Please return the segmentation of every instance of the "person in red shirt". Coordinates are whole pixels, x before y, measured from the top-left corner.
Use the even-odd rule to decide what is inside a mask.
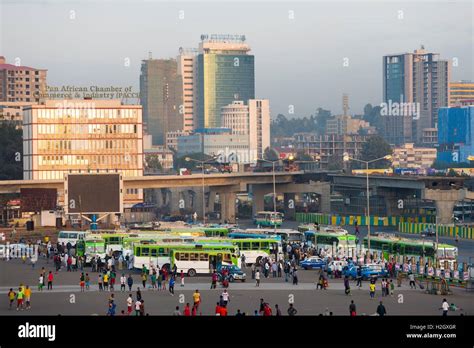
[[[263,316],[272,316],[272,312],[271,308],[268,304],[267,302],[264,307],[264,311]]]
[[[53,275],[51,271],[50,271],[48,275],[48,283],[47,288],[48,290],[52,290],[53,279]]]
[[[191,316],[191,312],[190,305],[191,304],[187,303],[184,309],[183,315],[186,316]]]
[[[197,309],[196,305],[193,305],[192,310],[191,312],[192,316],[196,316],[197,314]]]
[[[216,303],[215,311],[215,315],[219,315],[218,314],[220,315],[221,307],[219,302]]]
[[[228,313],[227,310],[226,306],[222,306],[221,308],[220,306],[220,316],[227,316]]]

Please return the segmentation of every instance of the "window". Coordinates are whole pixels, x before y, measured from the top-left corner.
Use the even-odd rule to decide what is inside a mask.
[[[149,256],[150,250],[149,248],[142,248],[141,252],[141,256]]]
[[[198,261],[199,259],[199,254],[197,253],[190,253],[190,261]]]
[[[258,242],[252,242],[251,245],[251,250],[259,250],[260,248],[260,243]]]
[[[178,253],[179,255],[179,260],[182,261],[189,261],[189,253]]]
[[[205,253],[201,253],[200,255],[199,253],[199,261],[208,261],[209,257],[209,254]]]

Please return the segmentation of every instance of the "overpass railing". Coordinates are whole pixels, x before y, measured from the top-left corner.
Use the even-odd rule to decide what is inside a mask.
[[[296,213],[296,221],[306,223],[314,223],[316,222],[323,225],[333,225],[348,226],[352,225],[366,226],[368,222],[369,222],[371,226],[399,226],[400,223],[425,223],[429,225],[434,219],[434,216],[417,216],[413,217],[399,216],[390,216],[386,217],[376,216],[370,216],[370,220],[367,220],[367,216],[353,215],[323,214],[319,213]]]

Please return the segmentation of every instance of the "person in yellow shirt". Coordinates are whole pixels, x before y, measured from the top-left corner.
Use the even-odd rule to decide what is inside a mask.
[[[13,304],[16,297],[16,293],[14,292],[12,288],[11,287],[9,293],[8,291],[9,303],[9,309],[11,310]]]
[[[375,292],[376,286],[374,282],[371,282],[369,285],[370,294],[370,298],[373,299],[375,298]]]
[[[103,277],[103,282],[104,290],[106,290],[107,292],[108,288],[109,274],[107,273],[105,273]]]
[[[31,288],[27,285],[25,289],[24,290],[25,299],[26,303],[26,309],[30,309],[31,307],[30,303],[31,293]]]
[[[197,289],[193,295],[194,305],[196,309],[196,313],[197,312],[201,301],[201,296],[198,290]]]

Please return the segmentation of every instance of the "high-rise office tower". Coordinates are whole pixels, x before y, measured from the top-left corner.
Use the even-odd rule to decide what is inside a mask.
[[[176,59],[152,59],[151,57],[147,60],[142,61],[140,80],[140,94],[141,104],[143,108],[143,118],[147,133],[152,135],[152,140],[154,145],[165,145],[166,133],[171,131],[182,130],[184,126],[183,91],[182,77],[178,73],[178,64]]]
[[[441,60],[438,53],[429,53],[423,48],[410,53],[383,56],[383,97],[384,103],[389,105],[389,112],[383,115],[384,123],[384,135],[388,142],[397,145],[409,142],[422,142],[424,131],[437,128],[438,108],[449,105],[449,92],[450,66],[448,60]]]
[[[180,75],[182,79],[182,87],[183,105],[182,109],[183,117],[183,127],[179,131],[190,132],[196,128],[195,121],[195,113],[194,106],[195,102],[196,80],[196,66],[197,60],[196,58],[198,51],[197,49],[188,49],[180,48],[178,59],[178,75]]]
[[[36,103],[40,102],[41,97],[46,91],[46,83],[47,69],[39,69],[13,64],[7,64],[5,57],[0,56],[0,102],[17,102]]]
[[[250,49],[249,45],[245,42],[245,36],[239,35],[202,35],[197,58],[196,70],[197,74],[196,85],[197,83],[195,113],[197,110],[197,127],[202,128],[221,127],[221,107],[231,104],[234,100],[241,100],[245,101],[255,98],[255,89],[254,56],[249,54]]]

